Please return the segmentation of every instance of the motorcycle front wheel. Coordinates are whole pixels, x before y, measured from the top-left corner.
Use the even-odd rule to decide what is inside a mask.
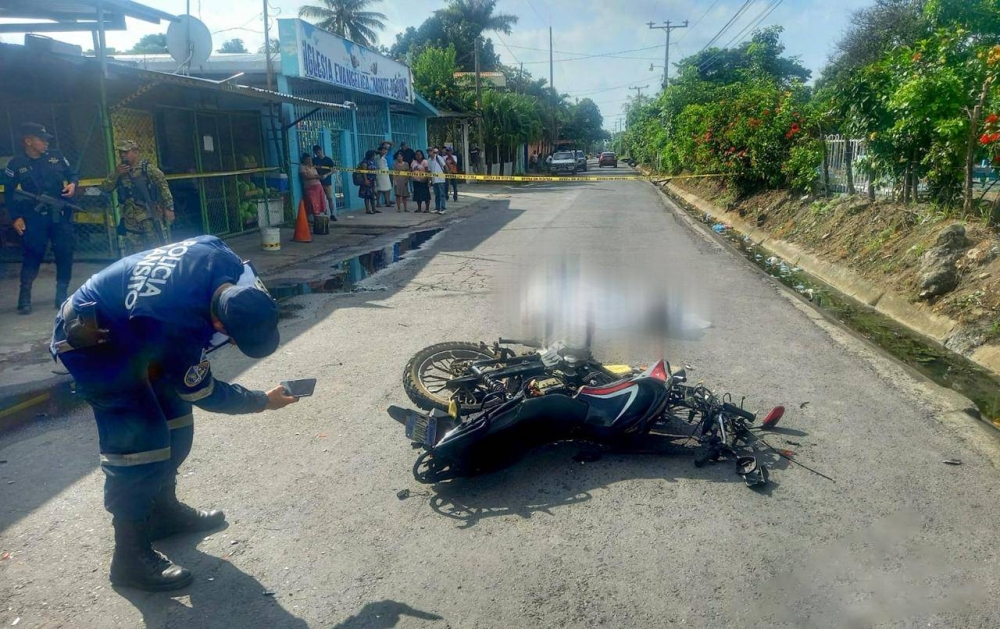
[[[419,407],[426,410],[437,409],[446,411],[451,400],[456,395],[463,412],[479,410],[487,390],[482,387],[467,388],[456,391],[446,388],[446,384],[449,380],[465,375],[473,362],[497,358],[495,354],[478,343],[460,342],[447,342],[430,346],[416,353],[407,364],[404,370],[403,384],[408,397]]]

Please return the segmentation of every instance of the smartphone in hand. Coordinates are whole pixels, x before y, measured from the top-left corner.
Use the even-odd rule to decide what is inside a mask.
[[[316,383],[316,378],[305,379],[293,380],[281,382],[281,386],[284,388],[287,395],[298,398],[312,396]]]

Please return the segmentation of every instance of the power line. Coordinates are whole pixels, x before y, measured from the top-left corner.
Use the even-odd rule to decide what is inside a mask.
[[[691,27],[692,30],[698,26],[701,22],[708,14],[718,4],[719,0],[715,0],[711,5],[695,22]],[[692,31],[688,31],[681,35],[677,42],[679,43]]]
[[[656,49],[664,47],[664,45],[657,45],[647,47],[627,50],[602,53],[583,53],[554,50],[551,52],[567,55],[578,55],[582,58],[588,58],[608,56]],[[544,52],[549,53],[548,49],[535,48],[523,46],[511,45],[512,48]]]
[[[648,74],[646,77],[642,77],[631,81],[625,84],[597,90],[588,90],[572,92],[567,92],[567,94],[573,94],[580,96],[605,92],[628,87],[641,81],[648,80]]]
[[[654,58],[650,57],[613,56],[603,56],[599,58],[630,60],[654,61],[658,61],[662,59],[659,57]],[[577,61],[592,59],[593,57],[587,58],[554,59],[553,63],[557,63]],[[528,61],[522,62],[528,65],[539,64],[545,64],[550,63],[546,60],[538,60],[534,61]]]
[[[551,26],[551,23],[546,21],[535,7],[531,0],[525,0],[534,13],[538,16],[542,23],[546,24]]]
[[[733,24],[749,7],[755,0],[746,0],[744,3],[736,13],[722,28],[700,51],[704,51],[713,45]]]
[[[732,39],[721,50],[698,66],[698,72],[703,73],[712,67],[718,58],[720,58],[724,51],[729,49],[736,43],[741,43],[748,33],[754,29],[768,17],[784,0],[771,0],[771,3],[765,7],[755,19]]]
[[[495,33],[500,41],[501,43],[518,63],[523,63],[517,57],[506,43],[500,36],[499,33]]]

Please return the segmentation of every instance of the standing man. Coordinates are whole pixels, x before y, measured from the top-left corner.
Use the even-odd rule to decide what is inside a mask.
[[[71,210],[57,209],[23,197],[15,192],[18,187],[25,193],[68,199],[74,196],[79,180],[78,174],[58,151],[49,151],[49,141],[53,138],[40,123],[24,123],[20,129],[21,152],[10,160],[5,171],[5,205],[9,209],[15,231],[22,237],[23,255],[17,310],[20,315],[32,313],[31,291],[49,242],[51,241],[56,265],[55,308],[59,307],[66,298],[72,273],[74,238]]]
[[[279,346],[278,308],[251,267],[215,236],[201,236],[120,259],[92,277],[64,303],[57,315],[50,347],[76,380],[77,390],[92,407],[98,428],[101,466],[105,474],[104,505],[113,517],[116,544],[109,577],[114,585],[157,591],[178,589],[192,582],[192,574],[152,549],[152,542],[174,535],[216,528],[226,520],[222,510],[200,511],[177,501],[176,472],[190,451],[193,437],[192,404],[215,413],[242,414],[279,409],[296,401],[279,386],[264,393],[214,379],[205,351],[231,342],[250,358],[264,358]]]
[[[331,221],[337,221],[336,210],[336,204],[332,178],[337,173],[334,161],[329,157],[325,155],[322,146],[318,145],[313,145],[313,165],[321,177],[320,182],[322,186],[327,203],[328,213]]]
[[[435,213],[443,215],[446,211],[446,204],[448,195],[447,182],[445,175],[446,171],[444,159],[437,147],[431,147],[429,150],[429,170],[432,175],[432,183],[434,192],[435,208]]]
[[[146,160],[141,159],[138,144],[131,140],[122,140],[117,146],[119,162],[116,168],[100,185],[101,190],[108,192],[117,190],[121,214],[121,220],[118,227],[118,234],[123,237],[125,256],[168,244],[170,240],[169,226],[174,222],[173,199],[163,172]]]
[[[470,160],[473,171],[473,173],[477,174],[481,174],[480,169],[480,150],[477,145],[473,144],[469,152]]]
[[[448,145],[445,149],[445,159],[447,167],[447,171],[451,174],[456,176],[447,179],[448,187],[452,192],[452,200],[457,203],[458,200],[457,192],[459,180],[457,175],[463,172],[463,167],[460,156],[455,153],[452,146]]]
[[[396,154],[394,154],[393,158],[395,162],[396,156],[401,153],[403,156],[403,160],[408,164],[412,164],[415,158],[415,151],[409,147],[406,142],[401,142],[400,147]]]

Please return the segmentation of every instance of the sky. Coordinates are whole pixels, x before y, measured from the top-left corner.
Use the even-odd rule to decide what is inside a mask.
[[[549,26],[553,32],[555,88],[574,99],[591,98],[601,109],[607,129],[614,129],[628,98],[639,92],[650,95],[662,81],[666,32],[648,28],[648,21],[660,25],[669,20],[675,24],[689,21],[689,27],[671,31],[671,64],[704,48],[744,5],[750,4],[714,45],[735,45],[750,34],[750,29],[776,1],[780,3],[757,26],[782,25],[785,55],[798,56],[816,77],[847,25],[851,11],[871,5],[870,0],[570,0],[499,0],[497,10],[520,18],[511,35],[489,33],[503,62],[529,72],[536,77],[548,78]],[[263,44],[263,2],[256,0],[140,0],[143,4],[174,14],[184,14],[189,4],[191,13],[206,23],[213,35],[214,48],[230,38],[241,38],[251,51]],[[395,41],[395,35],[409,26],[418,26],[429,14],[445,5],[445,0],[380,0],[372,8],[388,16],[379,43],[389,46]],[[120,50],[130,48],[143,34],[163,32],[167,26],[129,20],[127,30],[108,33],[108,45]],[[276,37],[276,18],[296,17],[299,6],[319,0],[269,0],[272,37]],[[49,34],[54,38],[92,48],[90,33]],[[4,35],[1,40],[21,44],[23,35]]]

